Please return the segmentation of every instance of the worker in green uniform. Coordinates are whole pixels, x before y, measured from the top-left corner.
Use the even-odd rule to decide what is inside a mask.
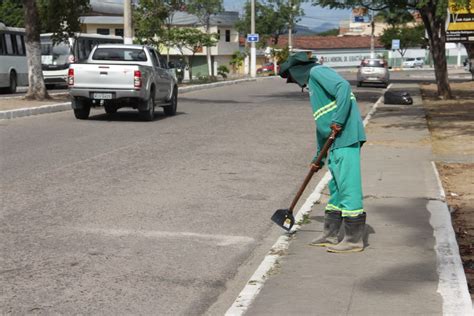
[[[318,64],[315,58],[311,58],[305,53],[296,53],[281,65],[280,75],[288,81],[309,89],[310,100],[316,125],[316,137],[318,148],[315,158],[331,133],[335,133],[336,137],[326,159],[332,178],[329,183],[330,198],[325,210],[323,234],[312,241],[310,245],[327,247],[327,251],[337,253],[358,252],[364,249],[363,238],[365,230],[366,214],[363,208],[363,197],[361,183],[360,158],[360,149],[366,138],[362,121],[356,99],[348,82],[330,67]],[[339,243],[338,236],[341,226],[343,226],[344,234],[343,238]],[[320,170],[323,166],[312,163],[311,167],[313,171]]]

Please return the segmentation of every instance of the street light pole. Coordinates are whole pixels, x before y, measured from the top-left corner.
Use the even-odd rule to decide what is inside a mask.
[[[250,52],[251,56],[250,61],[250,76],[253,78],[257,77],[256,76],[256,45],[254,41],[252,41],[251,44]],[[251,0],[251,34],[255,34],[255,0]]]
[[[370,50],[370,55],[373,60],[375,57],[375,35],[374,37],[375,29],[375,23],[373,14],[373,10],[369,11],[371,12],[371,33]]]
[[[124,44],[133,44],[133,40],[132,21],[132,15],[131,0],[124,0]]]
[[[289,0],[290,15],[290,19],[288,27],[288,49],[291,54],[292,51],[292,29],[293,11],[292,2],[293,1]]]

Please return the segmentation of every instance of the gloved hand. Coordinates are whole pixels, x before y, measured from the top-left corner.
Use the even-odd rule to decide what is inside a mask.
[[[331,128],[331,129],[334,133],[337,136],[342,130],[342,126],[338,124],[334,123],[330,126]]]
[[[310,167],[313,172],[317,172],[318,171],[323,168],[322,167],[320,164],[312,163],[311,163]]]

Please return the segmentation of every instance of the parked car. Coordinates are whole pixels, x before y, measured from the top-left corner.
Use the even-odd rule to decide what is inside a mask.
[[[116,112],[119,108],[126,107],[137,109],[142,119],[149,121],[154,119],[155,105],[162,106],[166,115],[175,115],[177,107],[178,88],[175,76],[171,72],[165,59],[155,50],[151,47],[139,45],[109,44],[102,44],[94,47],[86,62],[82,63],[71,64],[69,68],[68,77],[69,92],[72,97],[72,108],[77,119],[88,119],[90,108],[103,106],[106,113],[111,114]]]
[[[365,83],[381,83],[384,87],[388,86],[390,80],[390,76],[387,65],[386,61],[383,59],[363,59],[361,64],[358,68],[357,77],[357,86],[361,86]]]
[[[275,74],[274,68],[274,64],[272,63],[265,63],[263,66],[257,69],[257,74],[267,74],[271,75]],[[278,73],[280,69],[280,65],[277,65],[277,73]]]
[[[424,58],[422,57],[417,57],[415,58],[408,58],[402,63],[402,67],[405,68],[422,68],[424,64]]]

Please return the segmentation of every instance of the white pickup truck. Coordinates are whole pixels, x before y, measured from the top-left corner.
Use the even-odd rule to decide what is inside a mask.
[[[120,108],[127,107],[137,109],[142,119],[149,121],[153,120],[156,105],[163,107],[164,113],[170,116],[176,113],[178,97],[178,90],[176,78],[168,68],[166,61],[157,51],[150,47],[139,45],[105,44],[94,47],[85,63],[70,64],[68,75],[68,83],[70,94],[72,98],[72,108],[77,119],[85,119],[89,117],[91,107],[98,107],[103,106],[107,114],[113,114]]]

